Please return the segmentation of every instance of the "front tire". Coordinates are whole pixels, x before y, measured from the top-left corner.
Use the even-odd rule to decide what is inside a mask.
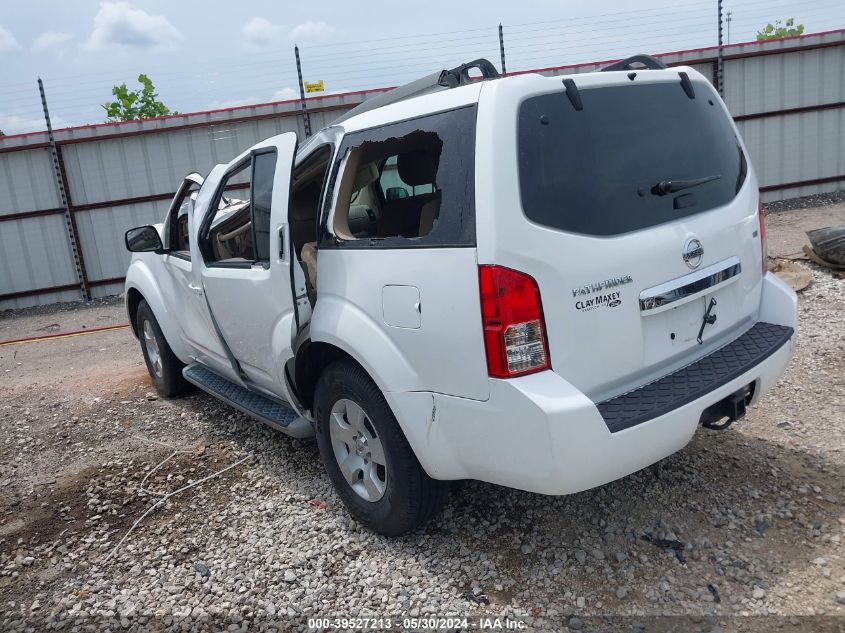
[[[447,484],[430,478],[420,465],[382,393],[362,368],[353,362],[344,360],[333,363],[320,375],[315,394],[315,421],[318,446],[327,472],[336,490],[352,516],[374,531],[387,536],[398,536],[416,529],[424,524],[442,508],[448,492]]]
[[[182,374],[182,370],[185,365],[177,358],[168,344],[147,302],[143,299],[138,306],[136,322],[138,337],[140,341],[145,362],[153,384],[159,394],[164,397],[170,397],[184,394],[192,389],[192,385],[185,380]]]

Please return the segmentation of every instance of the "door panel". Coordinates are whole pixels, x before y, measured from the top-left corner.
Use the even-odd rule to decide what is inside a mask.
[[[294,309],[288,248],[281,248],[286,231],[289,195],[293,162],[296,150],[296,134],[289,133],[271,139],[253,150],[250,192],[249,196],[252,215],[252,233],[255,256],[265,260],[253,262],[206,263],[202,268],[201,281],[210,309],[225,342],[249,382],[263,390],[290,401],[282,367],[291,354],[290,347],[294,333]],[[269,152],[275,152],[275,170],[268,171],[269,160],[265,159]]]
[[[165,225],[165,237],[170,253],[163,255],[163,267],[165,274],[160,282],[165,304],[174,314],[180,330],[180,335],[185,342],[193,358],[219,370],[227,369],[228,363],[221,343],[211,327],[203,295],[196,290],[200,288],[194,281],[194,263],[198,254],[193,252],[192,244],[185,250],[179,250],[185,245],[178,243],[180,217],[187,213],[187,228],[189,236],[193,236],[196,222],[194,215],[195,199],[201,199],[203,180],[198,174],[189,174],[184,180],[172,202]]]

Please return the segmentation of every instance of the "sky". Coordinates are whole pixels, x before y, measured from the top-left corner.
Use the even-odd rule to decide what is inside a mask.
[[[592,0],[588,2],[541,0],[486,0],[482,2],[431,0],[418,3],[372,0],[365,3],[334,0],[295,3],[270,0],[27,0],[0,0],[5,5],[0,14],[0,130],[8,134],[44,129],[36,78],[43,78],[54,128],[105,121],[102,104],[110,99],[112,86],[125,82],[133,89],[139,73],[150,75],[163,102],[174,111],[187,112],[297,98],[298,87],[293,47],[299,45],[305,81],[323,80],[329,93],[396,85],[483,56],[500,66],[498,24],[503,24],[507,71],[521,70],[616,58],[642,52],[655,53],[716,45],[717,0],[638,0]],[[756,31],[769,22],[792,17],[810,33],[845,27],[845,3],[840,0],[724,0],[724,14],[730,13],[730,42],[754,41]]]

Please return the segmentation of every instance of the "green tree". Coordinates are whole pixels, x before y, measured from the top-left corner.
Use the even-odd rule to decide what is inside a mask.
[[[804,24],[794,25],[794,18],[789,18],[782,24],[780,20],[776,20],[774,24],[769,23],[761,30],[757,32],[756,37],[757,41],[771,40],[800,35],[804,32]]]
[[[140,74],[137,81],[142,85],[140,90],[129,90],[125,83],[113,87],[112,94],[116,99],[102,105],[107,115],[108,122],[144,119],[179,113],[171,110],[159,100],[153,83],[147,75]]]

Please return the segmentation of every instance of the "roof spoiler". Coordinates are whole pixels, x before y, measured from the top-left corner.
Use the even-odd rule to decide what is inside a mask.
[[[332,126],[359,114],[421,95],[470,84],[476,79],[469,74],[472,69],[478,69],[481,73],[481,80],[495,79],[500,76],[494,65],[486,59],[481,58],[466,63],[449,70],[442,70],[366,100],[333,121]]]
[[[641,68],[634,65],[637,64],[645,69],[654,70],[668,69],[665,63],[654,57],[646,54],[638,54],[609,65],[601,69],[602,72],[609,71],[621,71],[638,70]]]

